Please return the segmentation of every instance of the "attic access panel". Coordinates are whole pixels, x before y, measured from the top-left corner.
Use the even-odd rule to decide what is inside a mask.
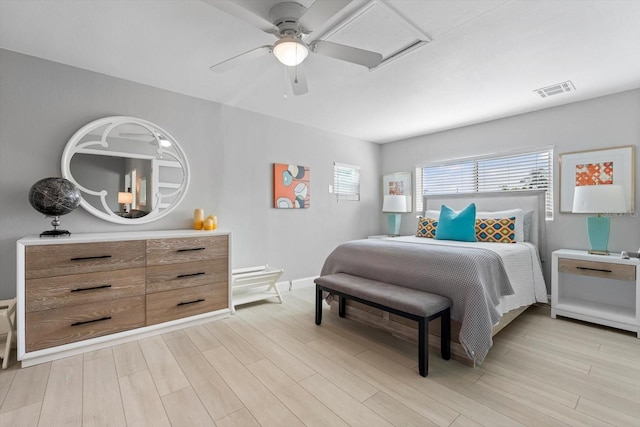
[[[321,39],[354,47],[372,51],[382,54],[383,59],[376,69],[393,60],[401,57],[413,51],[431,41],[429,36],[395,10],[381,0],[373,0],[349,16],[334,28],[328,31]]]

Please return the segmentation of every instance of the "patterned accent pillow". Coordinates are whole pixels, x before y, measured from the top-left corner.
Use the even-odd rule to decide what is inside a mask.
[[[431,238],[435,238],[436,231],[438,223],[438,219],[418,217],[418,228],[416,236],[419,237]]]
[[[482,242],[516,243],[515,235],[516,217],[515,217],[503,218],[477,218],[475,225],[476,235],[477,241]]]

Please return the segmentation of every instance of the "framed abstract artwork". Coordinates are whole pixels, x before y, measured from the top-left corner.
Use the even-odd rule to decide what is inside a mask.
[[[301,209],[310,207],[310,172],[308,167],[294,164],[283,164],[275,163],[273,166],[273,184],[274,208],[283,209]]]
[[[567,213],[572,213],[574,192],[576,187],[592,185],[621,185],[624,190],[627,212],[632,212],[634,208],[634,182],[635,178],[634,163],[635,157],[634,146],[625,146],[608,149],[566,153],[559,155],[559,164],[560,180],[559,184],[560,194],[560,212]]]
[[[383,175],[383,196],[390,195],[401,195],[408,196],[407,201],[407,212],[413,212],[412,197],[412,189],[411,172],[397,172]]]

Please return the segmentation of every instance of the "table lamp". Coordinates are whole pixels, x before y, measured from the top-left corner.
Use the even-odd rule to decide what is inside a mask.
[[[587,217],[587,224],[590,247],[589,253],[594,254],[606,255],[609,253],[607,249],[610,229],[610,218],[602,215],[605,213],[623,213],[627,211],[623,188],[621,185],[606,184],[604,185],[591,185],[575,187],[572,212],[575,213],[594,213],[598,215]]]
[[[401,219],[400,213],[410,212],[407,208],[410,200],[408,196],[400,195],[385,195],[383,202],[383,212],[389,212],[388,218],[389,234],[392,235],[399,235]]]
[[[118,202],[119,204],[123,204],[123,211],[128,213],[128,205],[131,205],[133,202],[133,194],[130,192],[118,192]]]

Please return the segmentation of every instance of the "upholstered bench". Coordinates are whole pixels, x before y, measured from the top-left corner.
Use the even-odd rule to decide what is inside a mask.
[[[446,297],[413,289],[342,273],[316,277],[316,304],[315,321],[316,325],[320,325],[322,320],[322,306],[323,292],[328,292],[339,297],[339,317],[345,317],[345,300],[350,299],[418,322],[419,368],[420,375],[424,377],[428,375],[428,322],[441,316],[441,357],[446,360],[450,360],[450,337],[451,333],[450,320],[450,314],[451,300]]]

